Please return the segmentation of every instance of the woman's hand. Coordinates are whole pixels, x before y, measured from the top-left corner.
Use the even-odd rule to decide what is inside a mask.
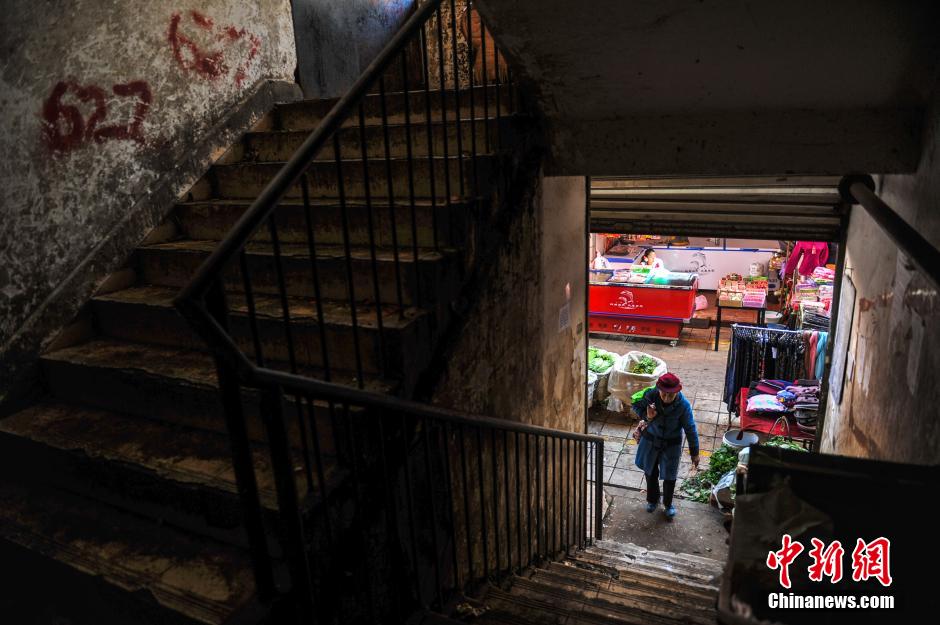
[[[649,404],[646,409],[646,419],[649,421],[653,420],[656,416],[656,410],[655,405]]]
[[[634,431],[632,435],[634,441],[639,442],[640,436],[641,438],[642,433],[646,428],[648,424],[646,420],[641,420],[638,424]]]

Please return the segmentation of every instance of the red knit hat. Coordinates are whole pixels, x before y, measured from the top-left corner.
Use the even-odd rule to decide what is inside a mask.
[[[668,393],[677,393],[683,388],[678,377],[672,373],[666,373],[659,377],[656,385],[659,390]]]

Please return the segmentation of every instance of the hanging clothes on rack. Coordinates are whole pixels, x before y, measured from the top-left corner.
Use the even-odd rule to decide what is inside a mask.
[[[731,411],[737,412],[740,389],[749,387],[752,382],[763,379],[796,380],[804,376],[808,366],[805,359],[806,347],[802,332],[733,324],[732,329],[732,341],[728,356],[725,381],[723,391],[723,399],[728,405]]]

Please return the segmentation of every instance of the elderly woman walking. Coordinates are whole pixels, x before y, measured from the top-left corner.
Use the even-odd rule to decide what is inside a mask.
[[[681,454],[683,431],[687,440],[693,466],[697,469],[699,461],[699,441],[690,403],[680,392],[682,387],[679,378],[670,372],[659,377],[655,388],[648,389],[638,401],[632,405],[640,420],[633,436],[639,442],[635,460],[636,466],[644,471],[647,484],[647,511],[651,513],[656,509],[660,497],[659,478],[663,478],[663,501],[666,517],[671,520],[677,514],[672,502]]]

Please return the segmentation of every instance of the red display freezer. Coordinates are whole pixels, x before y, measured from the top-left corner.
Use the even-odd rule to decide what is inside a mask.
[[[670,272],[663,274],[653,274],[645,283],[613,282],[592,282],[589,286],[589,331],[597,333],[622,334],[670,340],[674,344],[679,338],[682,326],[693,316],[698,283],[696,274]]]

